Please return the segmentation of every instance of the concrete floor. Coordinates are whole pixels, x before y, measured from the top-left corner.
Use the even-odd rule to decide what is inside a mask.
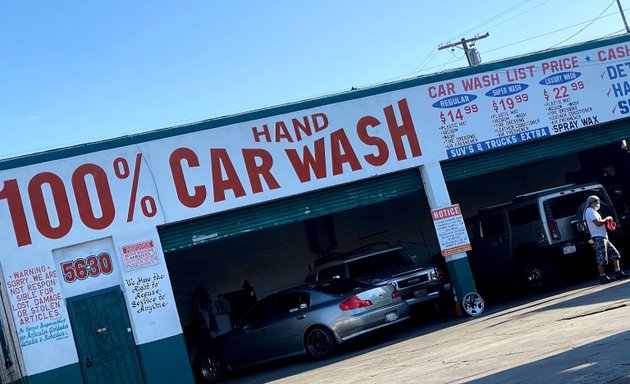
[[[438,322],[410,323],[400,329],[345,347],[339,356],[328,360],[316,362],[303,358],[285,361],[239,374],[227,382],[234,383],[416,383],[430,384],[453,383],[529,383],[580,383],[597,384],[601,383],[630,384],[630,279],[602,286],[593,281],[552,293],[488,306],[484,314],[476,318],[459,318]]]

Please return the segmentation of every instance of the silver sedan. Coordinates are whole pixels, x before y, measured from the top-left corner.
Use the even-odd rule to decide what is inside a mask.
[[[398,291],[393,285],[375,286],[347,279],[334,279],[329,281],[305,285],[277,292],[260,300],[244,317],[242,321],[231,331],[214,339],[200,348],[194,361],[194,367],[197,378],[207,382],[217,382],[227,371],[231,371],[281,358],[305,353],[316,359],[326,358],[334,354],[338,345],[357,336],[400,322],[409,318],[408,304],[401,298]]]

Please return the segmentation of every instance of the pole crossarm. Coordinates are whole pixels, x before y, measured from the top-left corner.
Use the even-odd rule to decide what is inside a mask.
[[[467,39],[463,38],[458,42],[448,44],[444,45],[438,47],[438,50],[449,48],[461,45],[465,53],[469,66],[473,66],[469,54],[469,48],[467,44],[485,38],[489,37],[489,31],[484,34]]]

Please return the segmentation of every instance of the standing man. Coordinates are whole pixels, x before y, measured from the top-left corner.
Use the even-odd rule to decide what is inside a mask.
[[[613,244],[609,241],[607,233],[607,222],[613,222],[613,218],[609,216],[602,218],[598,211],[600,207],[600,201],[599,197],[593,195],[588,197],[586,203],[586,208],[584,214],[584,218],[587,223],[590,234],[591,234],[592,244],[596,254],[596,258],[598,267],[600,284],[605,284],[617,279],[622,279],[629,276],[620,269],[620,260],[621,256]],[[613,280],[606,274],[605,267],[611,260],[615,271]]]

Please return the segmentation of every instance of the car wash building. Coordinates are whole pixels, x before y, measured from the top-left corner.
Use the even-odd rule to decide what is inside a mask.
[[[613,157],[630,133],[630,37],[623,36],[388,84],[197,123],[0,161],[0,268],[3,382],[59,383],[128,382],[192,382],[189,352],[195,341],[194,325],[200,291],[219,307],[222,300],[231,299],[232,312],[240,312],[238,295],[257,297],[302,282],[316,259],[379,242],[397,243],[416,255],[417,263],[428,263],[441,253],[458,298],[476,290],[466,255],[468,241],[460,218],[485,204],[500,201],[517,193],[566,183],[569,175],[585,175],[610,166],[619,175],[624,169]],[[236,319],[217,309],[214,334],[225,332]]]

